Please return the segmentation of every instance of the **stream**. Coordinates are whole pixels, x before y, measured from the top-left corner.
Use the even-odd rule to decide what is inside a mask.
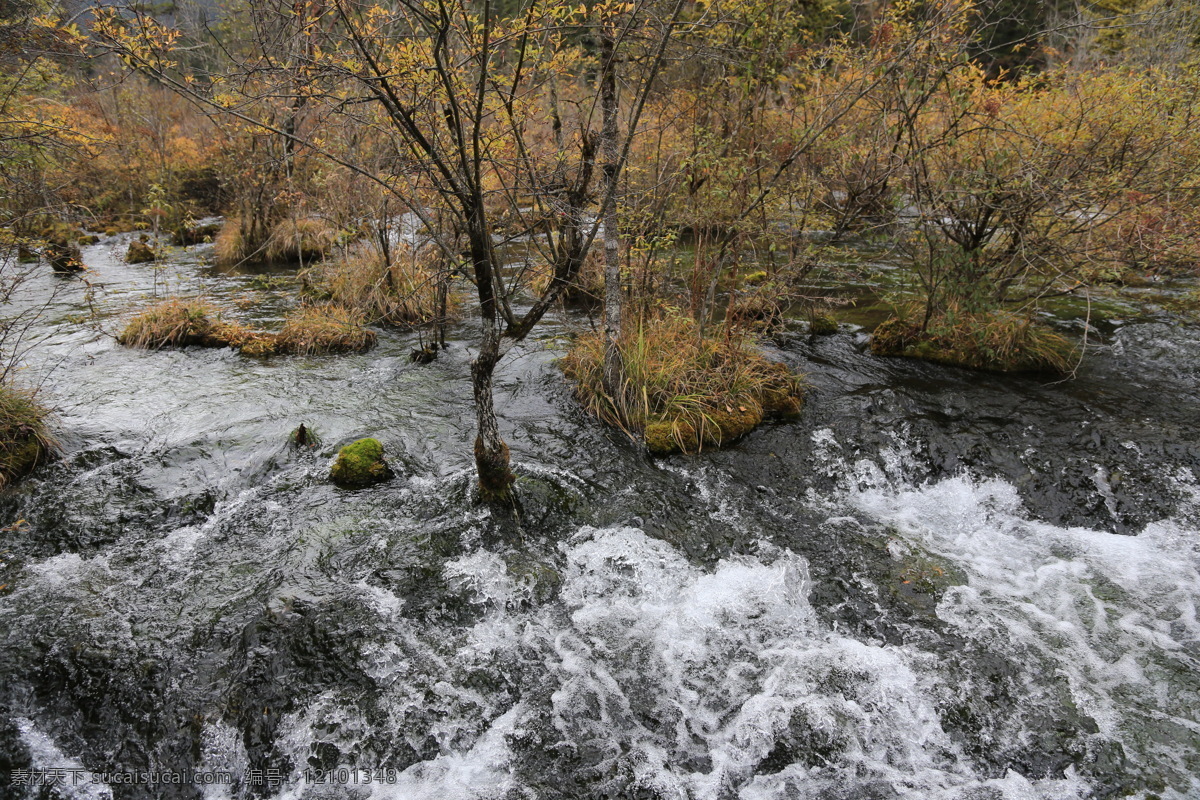
[[[520,479],[521,517],[498,516],[472,502],[471,319],[452,331],[450,347],[430,366],[410,363],[417,335],[382,329],[377,348],[359,355],[251,359],[228,350],[132,351],[114,343],[122,319],[156,292],[205,293],[257,325],[278,324],[293,294],[294,271],[218,272],[207,245],[175,251],[163,268],[123,263],[129,234],[84,249],[99,326],[80,322],[90,307],[85,283],[45,272],[30,285],[31,303],[59,289],[35,333],[43,338],[21,376],[54,405],[62,456],[1,496],[0,547],[0,797],[18,798],[275,798],[757,800],[1200,798],[1200,331],[1151,313],[1097,321],[1090,353],[1072,380],[1002,376],[870,355],[865,331],[848,324],[831,337],[781,334],[768,353],[805,374],[812,388],[800,420],[771,422],[721,452],[657,459],[580,411],[554,362],[584,318],[565,313],[548,320],[497,369],[497,409]],[[337,447],[364,436],[379,437],[397,478],[367,490],[339,490],[327,478]],[[321,438],[317,448],[294,448],[288,435],[302,422]]]

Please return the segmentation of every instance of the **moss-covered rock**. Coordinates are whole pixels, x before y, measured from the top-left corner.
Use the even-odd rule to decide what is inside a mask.
[[[824,336],[838,333],[838,324],[836,319],[827,313],[816,313],[810,320],[810,334],[816,336]]]
[[[362,487],[390,479],[394,475],[383,458],[383,447],[377,439],[365,438],[356,441],[342,448],[331,470],[330,476],[334,483],[344,487]]]
[[[43,254],[55,272],[66,273],[80,272],[84,270],[81,251],[77,245],[73,243],[62,245],[52,243],[47,245],[43,251]]]
[[[147,236],[143,235],[131,242],[126,255],[126,261],[131,264],[152,262],[156,260],[157,255],[154,249],[149,242]]]
[[[782,363],[773,363],[767,370],[761,389],[760,400],[765,415],[772,415],[790,418],[798,416],[802,410],[805,394],[805,387],[801,377],[793,373]]]

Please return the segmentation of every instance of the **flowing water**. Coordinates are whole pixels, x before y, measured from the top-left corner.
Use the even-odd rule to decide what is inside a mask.
[[[131,351],[112,341],[122,315],[156,289],[208,293],[264,325],[277,321],[288,303],[290,274],[217,273],[202,246],[173,257],[165,270],[123,264],[124,236],[85,250],[100,328],[79,323],[89,301],[83,283],[43,275],[34,290],[58,289],[26,373],[55,401],[63,456],[0,498],[4,525],[0,573],[0,791],[17,798],[747,798],[1200,798],[1200,441],[1200,331],[1150,316],[1111,323],[1074,381],[1002,377],[868,355],[862,332],[780,338],[771,355],[807,373],[813,389],[801,420],[769,424],[723,452],[656,460],[580,413],[554,365],[571,319],[552,320],[501,364],[497,405],[521,480],[522,517],[495,515],[472,502],[469,324],[435,364],[411,364],[415,335],[383,331],[377,349],[354,356],[248,359],[223,350]],[[340,490],[326,479],[337,446],[367,434],[381,439],[398,477],[373,489]],[[295,449],[288,435],[301,422],[321,435],[319,447]]]

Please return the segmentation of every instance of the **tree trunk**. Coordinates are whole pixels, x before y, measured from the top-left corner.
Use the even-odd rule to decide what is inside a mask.
[[[481,500],[490,504],[509,506],[515,504],[512,489],[515,478],[510,466],[510,450],[500,435],[494,407],[492,377],[500,356],[500,335],[498,307],[493,276],[495,259],[483,212],[482,199],[479,195],[470,223],[472,228],[468,235],[479,299],[483,334],[479,353],[471,364],[472,383],[476,410],[478,431],[474,446]]]
[[[472,361],[471,370],[478,430],[474,448],[481,498],[485,503],[512,505],[512,486],[516,478],[511,470],[509,448],[500,435],[494,407],[492,377],[499,355],[499,333],[494,324],[489,326],[485,323],[484,339],[478,356]]]
[[[606,393],[614,399],[620,391],[623,383],[623,365],[618,344],[621,328],[621,287],[618,220],[616,197],[616,186],[619,155],[618,146],[618,99],[615,69],[614,43],[611,31],[606,29],[602,35],[601,49],[602,165],[604,207],[602,211],[604,238],[605,269],[604,274],[605,300],[603,385]]]

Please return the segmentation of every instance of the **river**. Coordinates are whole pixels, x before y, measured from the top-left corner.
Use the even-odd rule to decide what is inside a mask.
[[[290,271],[218,272],[204,246],[175,253],[162,270],[122,263],[126,235],[84,249],[98,323],[84,322],[90,298],[82,281],[43,274],[30,287],[31,299],[61,289],[34,333],[43,337],[24,374],[55,406],[61,457],[0,497],[3,525],[22,520],[0,544],[0,773],[9,773],[3,796],[18,798],[517,798],[1025,800],[1029,798],[1200,798],[1200,439],[1200,331],[1152,313],[1099,320],[1092,351],[1071,381],[993,375],[869,355],[865,333],[847,325],[834,337],[780,336],[768,352],[807,375],[813,390],[800,420],[770,423],[724,451],[657,459],[580,412],[554,363],[579,318],[557,315],[499,366],[496,403],[520,480],[521,516],[498,515],[472,503],[471,324],[452,330],[451,347],[432,365],[410,363],[416,335],[382,330],[377,348],[360,355],[250,359],[228,350],[132,351],[113,341],[122,317],[154,291],[205,292],[259,324],[278,322],[293,291]],[[398,477],[373,489],[341,490],[326,479],[338,446],[367,435],[379,438]],[[297,450],[288,436],[302,422],[320,436],[320,446]]]

